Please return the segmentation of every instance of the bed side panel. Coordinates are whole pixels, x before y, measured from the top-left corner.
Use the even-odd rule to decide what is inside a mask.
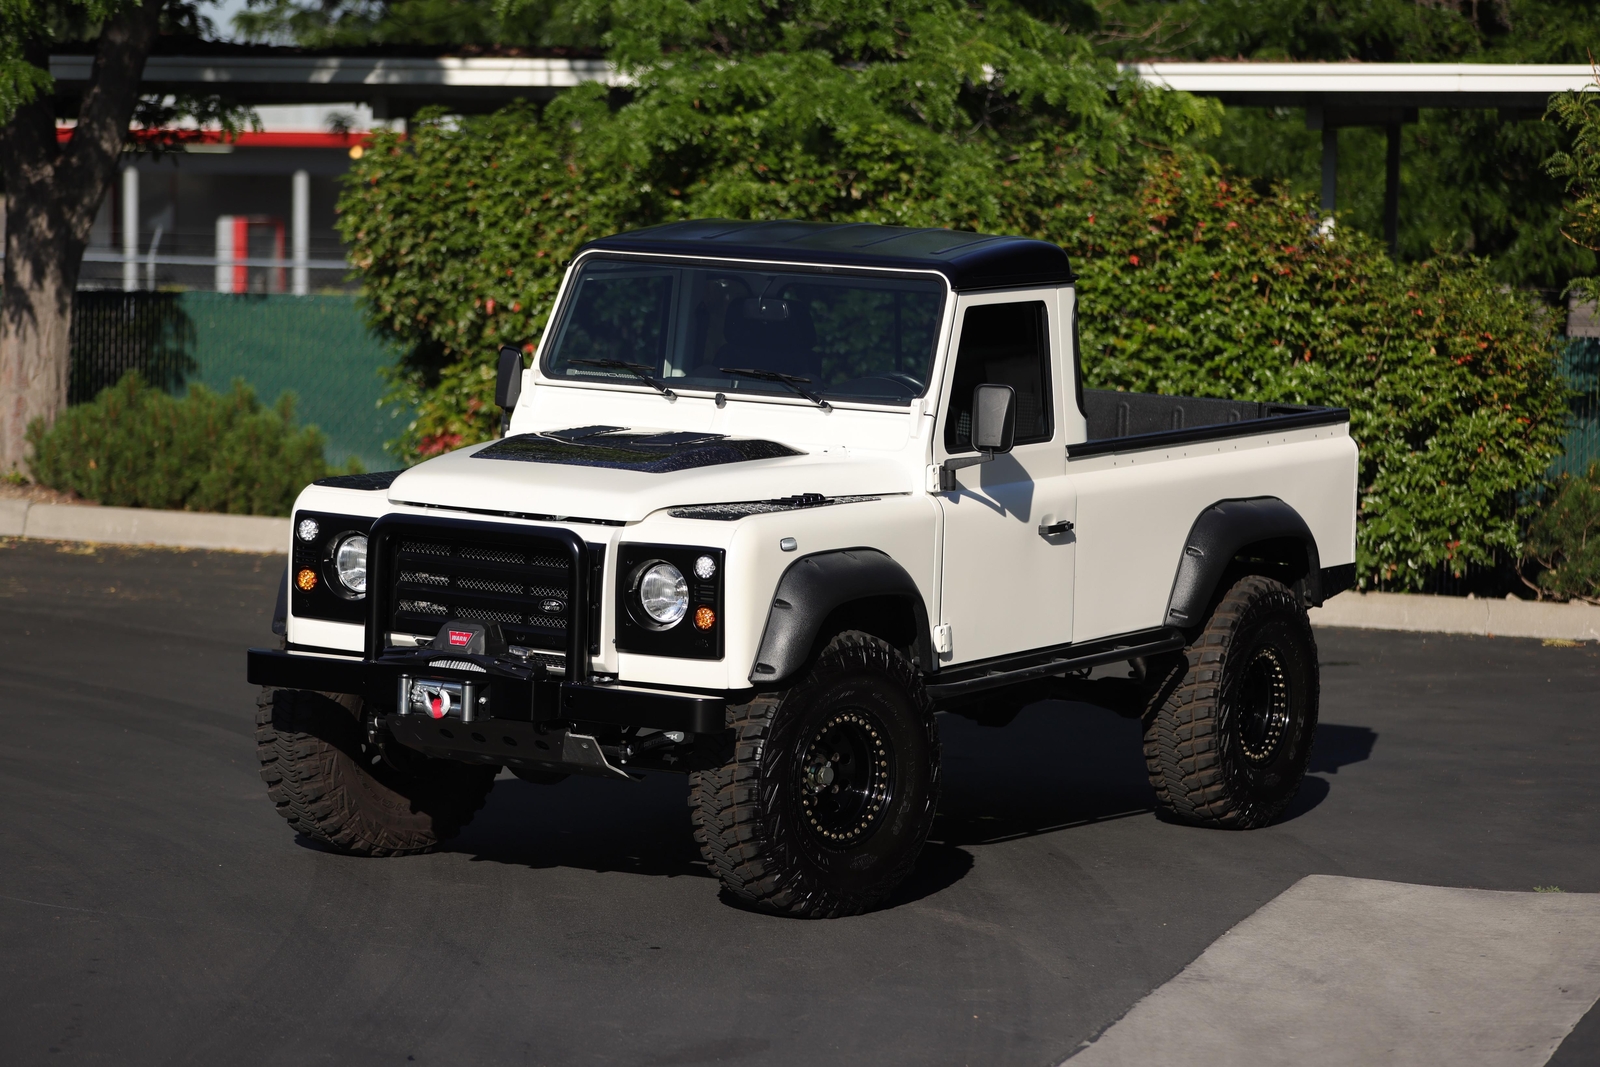
[[[1129,454],[1089,457],[1068,464],[1078,492],[1075,642],[1162,625],[1185,538],[1199,513],[1218,500],[1270,496],[1284,500],[1302,516],[1316,540],[1322,567],[1354,562],[1357,450],[1344,425],[1303,429]]]

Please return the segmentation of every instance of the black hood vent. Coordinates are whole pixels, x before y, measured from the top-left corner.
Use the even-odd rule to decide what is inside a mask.
[[[643,432],[612,426],[593,426],[507,437],[475,453],[473,458],[599,467],[654,473],[663,473],[756,460],[790,457],[805,454],[773,441],[685,431]]]

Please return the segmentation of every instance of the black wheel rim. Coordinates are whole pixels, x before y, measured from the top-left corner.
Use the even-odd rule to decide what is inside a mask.
[[[1269,762],[1275,754],[1291,720],[1290,690],[1288,675],[1277,652],[1268,645],[1257,649],[1243,673],[1236,691],[1236,709],[1240,748],[1247,759],[1258,764]]]
[[[893,795],[892,750],[886,731],[870,715],[858,710],[842,710],[829,715],[811,735],[800,752],[797,786],[805,823],[815,839],[824,846],[836,849],[848,848],[865,839],[888,808]]]

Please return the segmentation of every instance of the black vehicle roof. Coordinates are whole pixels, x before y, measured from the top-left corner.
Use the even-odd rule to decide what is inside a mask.
[[[1065,284],[1073,280],[1067,255],[1059,246],[1045,241],[931,228],[913,228],[860,224],[833,224],[784,220],[757,222],[708,219],[667,224],[613,235],[587,243],[582,250],[645,253],[939,271],[958,290]]]

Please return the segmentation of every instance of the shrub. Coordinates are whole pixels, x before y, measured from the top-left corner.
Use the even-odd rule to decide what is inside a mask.
[[[1537,578],[1529,583],[1542,598],[1548,596],[1558,600],[1578,599],[1600,605],[1600,460],[1591,464],[1585,476],[1561,475],[1548,500],[1537,512],[1529,530],[1525,548],[1525,560],[1536,564]]]
[[[33,452],[32,470],[39,483],[109,505],[245,514],[287,515],[298,492],[308,483],[333,473],[324,457],[325,438],[316,427],[295,427],[293,394],[285,394],[274,408],[263,408],[248,385],[238,379],[226,396],[195,384],[181,400],[148,385],[137,372],[131,372],[91,402],[67,409],[47,431],[39,420],[28,429]],[[349,470],[360,469],[353,459]]]
[[[1086,378],[1092,385],[1118,389],[1348,407],[1352,435],[1361,447],[1357,571],[1365,587],[1418,589],[1441,564],[1456,573],[1520,546],[1519,492],[1537,485],[1560,449],[1567,418],[1567,389],[1559,374],[1552,319],[1532,296],[1498,286],[1482,260],[1440,259],[1412,266],[1395,265],[1370,237],[1341,227],[1323,235],[1311,198],[1257,195],[1198,161],[1172,160],[1151,169],[1132,196],[1121,183],[1100,180],[1079,191],[1081,218],[1057,235],[1077,265]]]

